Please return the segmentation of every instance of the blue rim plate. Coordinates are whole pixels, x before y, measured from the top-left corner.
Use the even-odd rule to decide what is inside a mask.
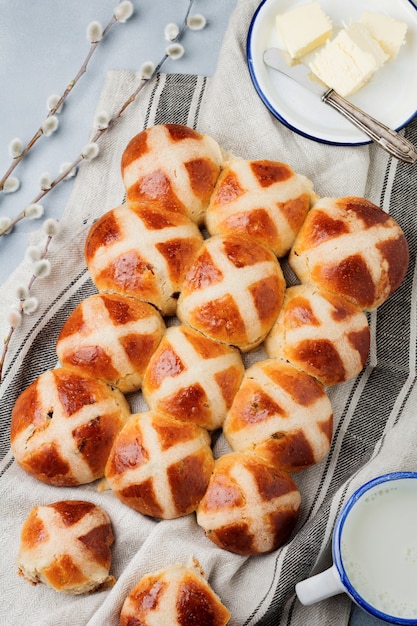
[[[306,0],[263,0],[252,18],[247,37],[247,59],[250,75],[255,88],[262,101],[274,116],[290,129],[301,135],[318,142],[337,145],[361,145],[370,143],[369,138],[325,103],[316,95],[265,65],[263,61],[263,51],[269,47],[283,47],[275,27],[275,16],[293,7],[306,2]],[[335,28],[359,19],[364,10],[380,12],[407,23],[408,29],[405,43],[395,60],[387,62],[361,90],[349,98],[355,104],[388,126],[397,130],[405,126],[417,113],[417,7],[409,0],[352,0],[348,3],[344,0],[320,0],[320,4],[331,19]]]
[[[388,615],[371,605],[363,598],[359,595],[353,587],[345,570],[341,556],[341,543],[343,528],[348,514],[355,503],[372,489],[388,481],[407,480],[417,481],[417,472],[407,471],[398,471],[378,476],[364,484],[355,491],[343,507],[337,519],[333,534],[333,560],[342,581],[352,599],[363,609],[377,618],[395,624],[406,626],[417,625],[417,618],[395,617]]]

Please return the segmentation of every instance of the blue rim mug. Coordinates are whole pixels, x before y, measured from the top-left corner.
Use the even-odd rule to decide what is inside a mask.
[[[385,474],[369,481],[356,490],[343,507],[337,518],[332,539],[333,566],[323,572],[299,582],[295,587],[297,596],[302,604],[309,605],[344,592],[358,605],[369,614],[386,622],[408,626],[417,625],[417,472],[402,471]]]

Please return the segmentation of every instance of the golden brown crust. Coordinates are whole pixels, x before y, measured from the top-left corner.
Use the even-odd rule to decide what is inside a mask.
[[[368,356],[370,344],[370,330],[365,313],[346,298],[308,285],[298,285],[287,289],[280,314],[265,342],[266,351],[269,357],[284,359],[317,379],[326,387],[347,381],[358,375],[365,365]]]
[[[247,161],[243,159],[235,159],[224,164],[206,213],[206,226],[211,235],[243,234],[250,237],[272,249],[279,258],[285,256],[289,251],[310,207],[312,199],[316,199],[311,182],[303,176],[297,174],[286,164],[269,160]]]
[[[168,328],[159,346],[150,360],[145,375],[142,389],[146,402],[151,409],[166,413],[179,420],[194,423],[209,430],[220,428],[242,379],[244,367],[239,351],[229,346],[216,342],[187,326],[183,325]]]
[[[202,223],[205,211],[219,174],[222,157],[220,148],[213,138],[180,124],[161,124],[147,129],[133,137],[126,147],[121,159],[121,171],[126,190],[128,202],[136,202],[180,213],[187,216],[198,224]]]
[[[320,198],[310,211],[297,237],[289,257],[290,265],[302,282],[310,282],[319,287],[344,296],[365,310],[372,310],[384,303],[400,285],[407,270],[409,259],[408,245],[402,229],[393,218],[367,199],[358,197]]]
[[[81,594],[103,589],[113,585],[115,581],[114,577],[109,575],[111,563],[111,546],[114,540],[111,522],[104,510],[90,502],[75,500],[66,500],[32,508],[21,529],[20,546],[18,558],[19,574],[32,584],[43,583],[58,591],[69,594]]]
[[[150,358],[156,349],[165,331],[165,324],[159,312],[152,306],[139,300],[117,294],[96,294],[82,301],[71,314],[63,326],[57,340],[57,354],[61,364],[66,368],[84,375],[92,376],[116,387],[125,393],[140,389],[145,371]]]
[[[98,290],[104,292],[113,292],[137,298],[153,304],[165,315],[175,314],[177,300],[185,275],[202,243],[203,239],[198,227],[184,215],[140,204],[128,203],[109,211],[92,226],[88,234],[85,246],[85,258],[92,279]]]
[[[233,553],[244,555],[255,555],[270,552],[283,545],[289,538],[297,522],[301,500],[299,491],[291,477],[285,472],[276,468],[259,457],[248,453],[231,453],[222,456],[215,463],[215,467],[208,488],[197,509],[197,522],[204,529],[206,536],[218,546]]]
[[[333,415],[330,401],[322,385],[313,377],[283,361],[272,359],[257,362],[246,370],[244,378],[223,425],[223,433],[235,452],[252,452],[279,468],[291,472],[300,471],[322,460],[329,450],[333,432]]]
[[[186,515],[195,510],[206,489],[213,466],[213,458],[210,446],[210,438],[207,431],[191,423],[185,423],[155,411],[146,411],[132,416],[115,440],[106,465],[106,480],[117,497],[124,503],[145,515],[166,519],[170,519]]]
[[[177,564],[165,568],[157,572],[146,575],[140,580],[130,592],[123,605],[120,617],[120,626],[148,626],[157,622],[166,626],[224,626],[229,622],[230,614],[200,572],[194,567]]]
[[[405,275],[409,250],[402,230],[390,216],[362,197],[318,199],[309,214],[311,202],[317,200],[310,182],[285,164],[267,160],[249,161],[238,159],[223,164],[220,149],[212,139],[182,125],[165,124],[143,131],[131,140],[123,154],[121,166],[128,202],[108,212],[91,227],[85,246],[85,256],[92,279],[101,293],[83,302],[68,319],[58,339],[57,354],[68,370],[59,369],[34,382],[16,402],[11,429],[12,448],[20,466],[37,478],[54,485],[78,485],[106,474],[108,484],[121,501],[143,514],[167,520],[197,511],[197,521],[212,541],[221,548],[244,556],[273,551],[288,540],[297,522],[301,497],[288,473],[302,470],[322,460],[330,447],[333,419],[330,403],[323,387],[351,379],[364,367],[369,349],[369,327],[362,309],[372,309],[391,295]],[[43,576],[57,587],[64,578],[71,589],[86,589],[88,578],[73,557],[65,552],[44,568]],[[124,392],[140,388],[146,370],[142,392],[151,410],[129,417],[128,406],[108,388],[103,397],[91,379],[72,378],[71,368],[118,386]],[[177,589],[176,611],[179,624],[195,623],[195,614],[202,606],[190,606],[190,597],[207,606],[210,600],[186,574]],[[170,586],[162,576],[151,575],[129,600],[142,608],[159,610]],[[98,563],[106,567],[112,534],[107,523],[77,537]],[[233,452],[214,462],[207,431],[221,426]],[[50,538],[45,522],[35,516],[21,536],[35,548]],[[249,368],[245,374],[239,350],[245,352],[265,342],[269,358]],[[291,246],[290,264],[304,284],[287,290],[278,257],[286,256]],[[82,512],[51,504],[62,517],[62,525],[74,526]],[[165,315],[177,314],[184,325],[165,329],[161,316],[148,302]],[[99,329],[108,336],[103,340],[73,346],[73,338],[87,338]],[[131,328],[147,316],[159,321],[151,333]],[[144,617],[122,613],[125,625],[147,624]],[[211,237],[204,241],[199,228],[207,205],[206,222]],[[58,416],[63,426],[50,438],[44,436]],[[63,454],[61,442],[68,437],[76,454]],[[87,420],[68,427],[88,407],[93,409]],[[207,624],[227,623],[216,616],[210,612]],[[123,369],[119,352],[132,368]]]
[[[91,377],[81,376],[62,367],[44,373],[19,395],[12,412],[11,431],[11,448],[17,462],[25,471],[43,482],[58,486],[68,486],[89,483],[103,476],[105,464],[114,438],[130,415],[129,405],[121,392]]]
[[[212,237],[205,241],[189,271],[184,281],[178,303],[177,314],[180,320],[205,334],[215,340],[235,346],[244,351],[254,348],[262,342],[277,317],[282,304],[285,287],[285,282],[281,268],[274,254],[266,247],[247,237],[234,235]]]

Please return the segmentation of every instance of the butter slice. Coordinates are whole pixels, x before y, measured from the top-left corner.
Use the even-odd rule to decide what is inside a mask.
[[[342,30],[338,34],[333,40],[328,42],[322,50],[317,53],[310,64],[310,69],[324,84],[338,92],[341,96],[346,96],[355,92],[368,82],[373,75],[385,62],[389,57],[382,49],[378,42],[372,37],[366,27],[359,23],[353,23]]]
[[[386,15],[369,11],[365,11],[360,18],[360,22],[365,25],[373,38],[377,40],[379,44],[386,54],[392,59],[396,57],[401,47],[405,42],[405,38],[407,30],[407,24]]]
[[[330,20],[317,1],[313,0],[312,2],[296,7],[282,14],[276,15],[276,29],[285,46],[287,51],[292,59],[297,59],[311,51],[317,47],[325,43],[331,34],[332,30],[332,25]]]

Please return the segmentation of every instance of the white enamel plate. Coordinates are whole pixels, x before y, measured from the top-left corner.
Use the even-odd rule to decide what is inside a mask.
[[[344,145],[360,145],[369,142],[369,138],[325,103],[321,102],[320,98],[264,64],[263,51],[270,47],[284,48],[275,27],[275,16],[303,3],[307,0],[263,0],[253,18],[249,29],[247,43],[247,59],[252,81],[261,99],[275,117],[292,130],[311,139],[324,143]],[[386,125],[397,130],[406,125],[417,113],[417,7],[409,0],[320,0],[320,5],[332,21],[335,28],[341,27],[351,21],[357,21],[365,10],[383,13],[408,24],[406,43],[402,47],[396,59],[387,62],[362,89],[347,99]]]

